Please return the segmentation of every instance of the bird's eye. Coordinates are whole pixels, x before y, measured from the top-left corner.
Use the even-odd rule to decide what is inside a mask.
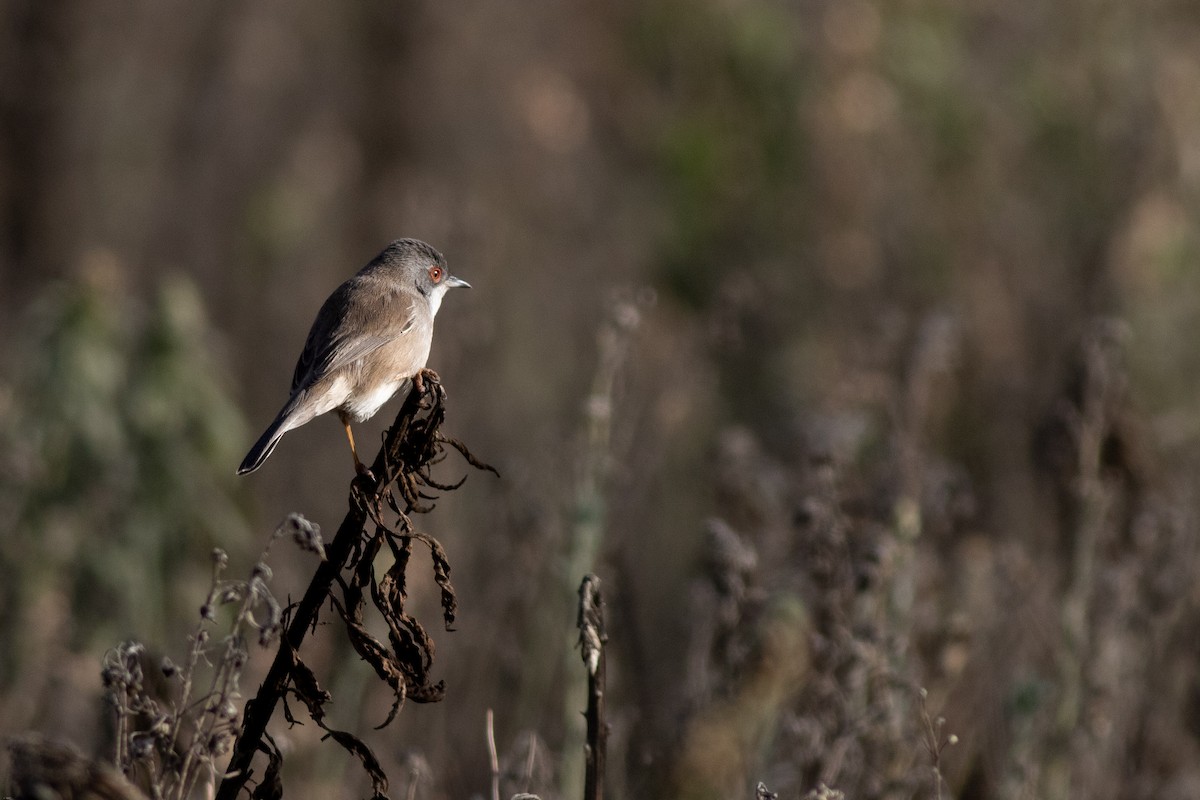
[[[429,273],[430,279],[435,283],[439,283],[442,279],[444,275],[442,268],[436,266],[429,269]]]

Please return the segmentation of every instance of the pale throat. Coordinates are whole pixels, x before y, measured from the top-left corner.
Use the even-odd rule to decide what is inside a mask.
[[[448,287],[444,286],[439,286],[434,288],[429,293],[428,298],[431,316],[436,316]]]

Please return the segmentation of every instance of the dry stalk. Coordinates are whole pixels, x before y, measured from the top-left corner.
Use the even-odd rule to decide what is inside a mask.
[[[486,737],[491,777],[491,800],[500,800],[500,771],[494,731],[494,719],[493,710],[489,708],[486,713]]]
[[[598,577],[589,574],[583,578],[579,591],[578,625],[580,650],[587,674],[588,702],[585,716],[586,728],[584,800],[602,800],[607,747],[608,726],[605,717],[605,646],[607,639],[604,617],[604,606]]]
[[[282,757],[265,730],[279,702],[284,700],[286,721],[296,723],[285,701],[289,693],[301,701],[313,721],[341,746],[358,758],[371,780],[375,798],[384,797],[389,780],[369,747],[358,736],[326,726],[324,710],[331,697],[298,654],[304,639],[315,627],[320,608],[329,602],[342,621],[353,648],[393,690],[394,704],[380,728],[392,722],[404,701],[436,702],[444,696],[444,684],[429,681],[435,645],[424,627],[405,610],[405,576],[414,540],[430,549],[435,580],[441,592],[443,625],[450,631],[455,616],[456,602],[447,555],[435,538],[416,530],[408,514],[432,510],[436,497],[430,490],[451,491],[462,484],[443,485],[432,478],[430,468],[444,458],[447,447],[457,450],[473,467],[496,472],[474,458],[462,443],[440,433],[446,395],[436,374],[426,370],[403,404],[368,475],[356,479],[352,485],[348,511],[301,601],[285,614],[286,630],[272,665],[255,698],[246,704],[244,721],[223,781],[216,794],[217,800],[235,800],[251,776],[255,753],[264,752],[268,761],[258,785],[278,783]],[[367,630],[363,616],[368,597],[389,629],[386,644]],[[386,545],[395,561],[382,577],[375,576],[374,560]],[[397,515],[394,525],[385,520],[384,504]]]
[[[942,789],[944,780],[941,769],[941,757],[944,750],[948,747],[957,744],[958,738],[955,734],[943,735],[946,719],[940,716],[935,719],[930,717],[927,706],[928,691],[922,687],[919,691],[920,705],[920,713],[922,726],[921,730],[924,746],[930,758],[933,782],[933,795],[936,800],[942,800]]]
[[[612,300],[598,332],[598,360],[585,406],[584,439],[580,457],[580,470],[574,490],[573,512],[574,520],[567,548],[563,590],[564,600],[576,591],[574,582],[578,576],[593,572],[602,547],[608,512],[606,490],[614,461],[612,449],[613,425],[618,378],[642,320],[643,311],[655,301],[651,293],[618,296]],[[564,703],[565,727],[563,754],[560,766],[560,794],[565,797],[575,791],[586,770],[581,758],[586,733],[579,715],[575,710],[578,699],[585,691],[586,678],[568,662],[565,671]]]
[[[271,574],[267,562],[273,542],[291,530],[297,540],[319,550],[319,530],[302,517],[293,514],[275,530],[246,580],[223,579],[229,557],[219,548],[212,555],[212,581],[196,628],[191,636],[188,657],[182,669],[165,657],[157,668],[168,684],[172,699],[167,704],[146,686],[144,664],[145,648],[138,642],[127,642],[106,653],[101,676],[116,717],[115,765],[125,776],[139,781],[155,800],[183,800],[190,797],[201,780],[211,785],[220,775],[219,765],[233,742],[241,711],[240,676],[248,658],[248,640],[254,636],[263,647],[277,640],[282,616],[280,606],[267,587]],[[228,634],[214,644],[210,628],[215,626],[218,606],[236,606]],[[211,663],[214,667],[206,690],[198,697],[194,696],[199,666]]]

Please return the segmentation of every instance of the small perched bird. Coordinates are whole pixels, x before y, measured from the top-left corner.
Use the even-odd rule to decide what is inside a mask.
[[[435,315],[448,288],[469,287],[468,283],[449,274],[443,255],[424,242],[404,238],[391,243],[361,271],[338,287],[322,305],[312,326],[294,371],[290,397],[268,428],[250,450],[236,472],[240,475],[255,471],[267,459],[285,433],[326,412],[336,410],[344,426],[358,474],[368,472],[356,452],[350,421],[364,422],[423,369],[430,353]]]

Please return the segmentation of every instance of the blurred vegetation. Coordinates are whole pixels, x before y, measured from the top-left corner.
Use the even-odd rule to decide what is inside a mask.
[[[44,679],[45,659],[76,651],[96,652],[134,630],[164,640],[181,620],[195,614],[196,590],[206,578],[203,560],[216,541],[243,539],[248,531],[245,512],[234,499],[226,465],[239,452],[246,429],[205,344],[211,335],[195,285],[184,277],[163,278],[148,307],[130,293],[111,254],[96,253],[76,278],[48,286],[22,317],[12,352],[15,356],[4,385],[0,448],[4,453],[0,500],[6,534],[0,547],[0,568],[6,576],[1,604],[4,642],[0,683],[19,695]],[[7,718],[15,728],[55,714],[38,704],[51,700],[28,695],[16,703],[24,712]]]
[[[470,482],[429,519],[456,567],[460,629],[439,641],[449,695],[438,708],[410,708],[372,743],[402,796],[472,796],[489,783],[483,716],[493,708],[505,789],[558,797],[572,692],[567,563],[595,562],[609,606],[610,791],[623,796],[751,797],[758,780],[788,798],[827,784],[855,797],[1193,798],[1200,784],[1195,631],[1200,383],[1200,12],[1178,0],[1146,4],[719,0],[556,4],[530,11],[497,4],[200,5],[171,0],[99,11],[79,1],[7,4],[0,17],[0,330],[9,344],[0,363],[0,734],[36,727],[100,747],[99,654],[124,635],[170,643],[214,541],[232,552],[292,510],[326,523],[339,517],[348,473],[336,423],[297,430],[251,482],[230,478],[248,437],[277,410],[310,319],[328,292],[390,239],[402,234],[432,241],[475,289],[442,308],[432,360],[450,395],[447,427],[505,475],[496,485]],[[340,762],[291,759],[307,797],[360,791]],[[374,721],[391,702],[345,669],[339,713]],[[617,360],[597,340],[628,298],[649,298]],[[960,739],[939,754],[940,788],[932,784],[922,707]],[[279,730],[284,746],[314,754],[313,733]],[[302,585],[304,565],[281,565],[279,586]],[[349,648],[329,641],[316,656],[338,665]],[[432,587],[412,586],[413,602],[437,604]],[[386,411],[359,436],[366,443],[391,419]]]

